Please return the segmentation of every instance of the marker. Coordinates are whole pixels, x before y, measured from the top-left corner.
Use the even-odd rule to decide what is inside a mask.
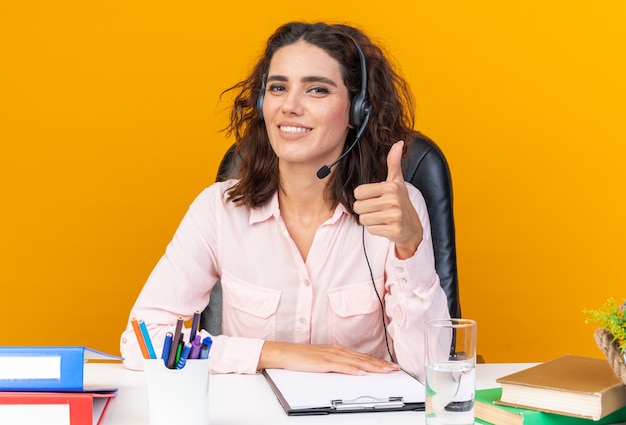
[[[207,336],[203,339],[201,348],[200,353],[200,359],[207,359],[209,356],[210,349],[212,344],[212,338]]]
[[[203,343],[201,346],[200,355],[199,354],[199,359],[208,359],[209,351],[209,347],[207,344]]]
[[[183,340],[182,339],[182,335],[181,338],[178,344],[177,345],[177,349],[173,368],[177,368],[176,367],[181,357],[183,349],[185,345]]]
[[[152,344],[151,339],[146,326],[145,322],[142,320],[138,320],[139,327],[140,329],[146,345],[150,360],[151,359],[155,359],[157,358]]]
[[[192,344],[194,340],[199,326],[200,315],[201,315],[200,311],[195,311],[197,312],[194,312],[191,330],[189,341]]]
[[[189,359],[198,359],[199,357],[202,344],[201,341],[201,337],[200,335],[196,335],[195,339],[192,341],[191,346],[191,350],[189,354]]]
[[[163,349],[161,358],[163,359],[165,366],[167,366],[170,352],[173,338],[173,333],[171,332],[167,332],[165,337]]]
[[[185,365],[191,350],[191,344],[185,344],[184,348],[182,350],[176,369],[182,369]]]

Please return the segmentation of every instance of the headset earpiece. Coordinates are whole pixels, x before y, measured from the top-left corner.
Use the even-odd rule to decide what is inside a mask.
[[[262,122],[264,120],[263,109],[263,104],[266,88],[266,74],[264,74],[262,79],[262,83],[257,100],[256,105],[257,110],[259,117],[259,118]]]
[[[365,116],[369,113],[370,108],[367,99],[363,97],[360,92],[352,101],[351,110],[350,123],[352,127],[357,129],[363,124]]]
[[[359,92],[352,101],[350,115],[350,123],[353,128],[359,129],[364,123],[365,118],[370,112],[370,107],[367,95],[367,85],[368,79],[366,61],[365,56],[361,48],[357,42],[353,40],[354,43],[359,55],[361,68],[361,88]]]

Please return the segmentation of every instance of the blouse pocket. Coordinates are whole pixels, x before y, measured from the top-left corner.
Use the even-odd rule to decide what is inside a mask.
[[[332,341],[359,351],[369,352],[381,342],[382,338],[381,306],[371,282],[366,282],[333,289],[328,294],[331,309],[330,318],[330,329]],[[381,298],[385,295],[381,293]]]
[[[265,340],[275,340],[276,330],[276,315],[281,296],[281,291],[255,286],[224,274],[222,278],[223,302],[223,331],[225,335],[264,339]]]

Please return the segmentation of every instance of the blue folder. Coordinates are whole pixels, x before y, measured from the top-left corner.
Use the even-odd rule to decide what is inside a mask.
[[[0,346],[0,391],[85,391],[84,384],[84,362],[89,359],[110,360],[122,360],[121,357],[112,355],[81,346]],[[112,389],[103,389],[104,392]]]

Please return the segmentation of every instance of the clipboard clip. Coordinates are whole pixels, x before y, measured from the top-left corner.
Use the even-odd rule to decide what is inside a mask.
[[[331,406],[338,411],[353,410],[372,410],[395,409],[404,407],[404,402],[403,397],[396,397],[378,398],[365,395],[349,400],[331,400]]]

